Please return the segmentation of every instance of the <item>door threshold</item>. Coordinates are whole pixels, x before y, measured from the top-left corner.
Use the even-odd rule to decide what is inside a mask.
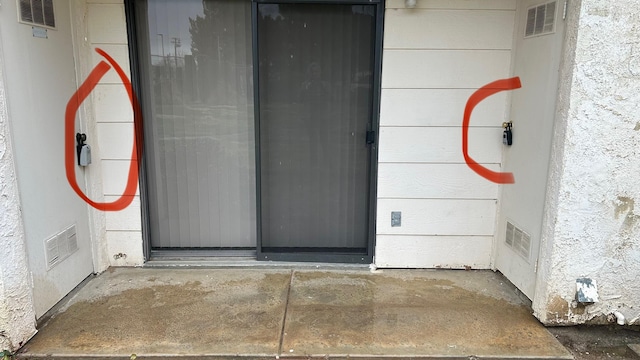
[[[338,270],[369,270],[369,264],[326,263],[314,262],[295,262],[273,261],[259,261],[254,257],[202,257],[166,258],[153,258],[145,263],[142,267],[151,268],[247,268],[258,269],[262,268],[269,269],[279,268],[284,269],[299,269],[303,270],[307,269]]]

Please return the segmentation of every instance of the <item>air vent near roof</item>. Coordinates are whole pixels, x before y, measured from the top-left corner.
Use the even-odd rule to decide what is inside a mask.
[[[39,26],[44,26],[52,28],[55,28],[55,21],[53,0],[19,0],[19,14],[21,22]]]
[[[510,247],[517,253],[529,261],[531,243],[530,235],[525,232],[507,220],[506,234],[505,239],[505,243]]]
[[[556,1],[552,1],[547,3],[529,8],[527,12],[527,19],[525,31],[525,38],[551,33],[555,32]]]
[[[76,227],[77,226],[73,225],[50,238],[45,240],[45,259],[47,263],[47,271],[65,259],[78,250]]]

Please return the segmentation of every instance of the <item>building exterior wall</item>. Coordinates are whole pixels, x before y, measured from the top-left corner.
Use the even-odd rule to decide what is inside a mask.
[[[480,2],[458,1],[418,2],[417,9],[404,9],[404,1],[388,1],[386,10],[380,145],[380,156],[376,261],[377,266],[480,268],[489,268],[499,187],[474,173],[465,165],[461,151],[461,123],[465,102],[475,88],[509,75],[515,0]],[[127,175],[133,125],[132,116],[124,90],[116,78],[107,75],[97,87],[93,100],[102,167],[105,200],[112,199],[122,192]],[[87,3],[88,41],[91,47],[100,47],[113,55],[123,67],[128,69],[126,26],[122,2],[115,0],[92,0]],[[470,152],[482,163],[495,170],[500,170],[501,154],[501,125],[506,112],[506,95],[498,95],[482,103],[475,112],[470,131]],[[105,214],[109,260],[112,265],[138,265],[143,263],[139,197],[124,211]],[[387,225],[392,210],[403,211],[403,227],[390,229]],[[120,253],[128,255],[114,259]],[[94,63],[99,61],[94,52]]]
[[[540,36],[525,37],[525,30],[530,8],[540,5],[540,0],[519,0],[517,6],[512,67],[513,76],[517,76],[521,79],[522,87],[510,93],[511,98],[509,120],[513,122],[514,141],[512,146],[505,146],[503,153],[503,171],[514,173],[515,183],[502,186],[496,233],[496,246],[495,266],[528,297],[532,298],[535,291],[536,269],[546,194],[549,162],[554,129],[555,113],[558,91],[560,62],[563,54],[566,21],[563,17],[563,7],[560,1],[555,8],[555,30]],[[511,246],[506,242],[507,221],[529,236],[529,246]],[[508,239],[513,243],[511,235]]]
[[[102,79],[95,89],[91,98],[92,110],[91,116],[94,121],[99,150],[99,161],[95,166],[100,166],[103,198],[105,202],[115,201],[123,194],[127,180],[134,134],[133,127],[133,111],[126,90],[113,68]],[[126,21],[123,0],[88,0],[83,10],[86,15],[86,35],[87,51],[81,57],[91,56],[91,68],[84,72],[84,77],[88,76],[90,69],[104,59],[94,50],[99,47],[113,57],[130,78],[130,68]],[[142,242],[140,197],[138,191],[131,205],[120,211],[107,211],[104,215],[106,219],[105,225],[107,256],[110,266],[135,266],[144,264],[143,246]]]
[[[562,74],[557,120],[549,178],[540,270],[533,304],[536,316],[545,324],[564,325],[588,322],[598,323],[612,320],[612,312],[617,311],[624,316],[626,323],[637,323],[640,316],[640,284],[637,279],[640,274],[640,223],[636,204],[640,196],[640,183],[637,179],[640,172],[640,120],[638,116],[640,107],[640,36],[640,0],[609,1],[599,0],[570,1],[568,40]],[[576,304],[576,278],[589,278],[597,282],[599,301],[591,305]]]
[[[467,99],[478,88],[493,81],[509,77],[516,1],[436,1],[418,0],[416,8],[405,8],[404,0],[389,0],[386,4],[381,103],[377,224],[375,264],[379,267],[434,268],[490,268],[499,186],[479,176],[466,165],[462,151],[462,120]],[[495,171],[500,171],[502,151],[502,124],[507,112],[507,95],[502,92],[482,102],[473,113],[469,130],[469,154],[478,162]],[[391,227],[391,211],[402,211],[401,227]]]
[[[2,50],[7,108],[10,125],[25,234],[30,275],[33,281],[33,295],[36,316],[40,317],[93,271],[93,254],[90,235],[87,206],[73,191],[66,180],[64,160],[64,115],[67,102],[77,88],[69,4],[63,1],[54,1],[56,22],[56,29],[48,29],[46,38],[34,37],[31,25],[18,23],[17,1],[4,1],[0,10],[0,33],[2,37]],[[58,234],[72,225],[76,225],[76,238],[78,250],[54,266],[49,268],[45,254],[45,241]],[[76,179],[81,189],[85,189],[85,170],[74,166]],[[76,131],[82,131],[83,125],[76,121]]]
[[[0,245],[0,254],[3,259],[0,263],[0,349],[14,351],[35,333],[35,312],[25,246],[25,237],[18,186],[15,169],[12,141],[8,113],[4,76],[4,69],[2,37],[2,28],[0,28]]]
[[[476,89],[492,81],[516,75],[512,70],[516,0],[418,0],[416,8],[406,9],[403,0],[388,0],[385,18],[375,264],[379,267],[432,268],[491,268],[496,225],[500,216],[500,186],[480,177],[465,164],[461,149],[461,123],[466,100]],[[34,321],[90,273],[104,270],[108,266],[137,266],[144,263],[139,194],[123,211],[103,212],[88,207],[66,184],[62,160],[62,122],[66,101],[102,58],[94,49],[105,49],[129,75],[129,61],[124,6],[121,0],[55,1],[59,28],[49,31],[49,39],[34,39],[29,25],[17,24],[15,2],[3,2],[0,13],[0,189],[11,196],[3,197],[0,231],[8,258],[15,259],[16,268],[0,265],[0,330],[9,335],[0,339],[0,345],[14,348],[34,333]],[[629,324],[640,318],[637,277],[640,272],[639,222],[635,202],[640,198],[638,146],[640,141],[639,94],[635,90],[640,88],[639,0],[607,1],[570,1],[562,58],[552,150],[540,237],[542,241],[533,306],[537,317],[547,325],[608,321],[615,310],[621,313]],[[112,69],[99,83],[79,112],[77,126],[86,133],[93,148],[93,164],[83,170],[75,169],[82,188],[95,201],[113,201],[122,193],[126,182],[133,137],[133,118],[130,103],[121,81]],[[496,172],[502,169],[501,123],[509,118],[510,94],[502,92],[483,101],[473,113],[469,132],[471,156]],[[72,223],[77,224],[81,250],[49,271],[44,264],[44,240]],[[586,306],[575,303],[576,278],[587,277],[598,281],[599,302]],[[391,227],[390,211],[402,211],[402,227]],[[29,289],[29,272],[33,273],[33,298]],[[38,73],[24,73],[24,68],[45,69]],[[24,220],[24,235],[20,223],[20,206]],[[43,99],[33,107],[28,99]],[[26,248],[29,268],[24,260]]]

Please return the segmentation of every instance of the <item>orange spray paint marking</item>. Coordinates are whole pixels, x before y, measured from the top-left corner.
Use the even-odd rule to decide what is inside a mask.
[[[502,184],[513,184],[515,181],[513,173],[497,172],[491,170],[481,165],[470,157],[468,153],[468,130],[471,114],[476,105],[488,97],[502,91],[521,88],[521,84],[519,76],[514,78],[498,80],[483,86],[471,95],[466,105],[464,113],[462,131],[462,149],[465,161],[471,169],[481,176],[495,183]]]
[[[141,110],[137,99],[134,95],[131,83],[122,69],[113,58],[101,49],[96,48],[96,52],[103,56],[108,62],[101,61],[94,68],[86,79],[72,96],[67,105],[65,115],[65,167],[67,180],[72,188],[83,200],[96,209],[106,211],[119,211],[130,205],[136,193],[139,175],[138,160],[141,156],[142,142],[142,121]],[[112,67],[120,78],[128,94],[134,114],[134,136],[127,183],[123,193],[115,202],[96,202],[88,198],[78,186],[75,171],[75,116],[81,104],[90,94],[101,79]]]

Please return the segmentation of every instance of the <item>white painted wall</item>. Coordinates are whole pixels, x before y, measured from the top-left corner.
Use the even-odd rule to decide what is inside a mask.
[[[386,4],[381,105],[377,223],[375,263],[379,267],[490,268],[499,187],[473,172],[465,163],[462,152],[462,118],[467,99],[478,88],[492,81],[509,77],[516,0],[418,0],[416,8],[406,10],[403,0],[389,0]],[[500,93],[480,103],[472,115],[469,132],[469,154],[479,162],[494,171],[500,171],[502,158],[502,123],[507,112],[507,94]],[[391,211],[402,211],[402,227],[391,227]]]
[[[640,26],[640,0],[607,1],[603,0],[570,1],[567,37],[568,47],[563,64],[560,94],[549,179],[540,268],[533,305],[537,317],[545,324],[573,324],[585,322],[602,322],[615,310],[621,312],[628,322],[634,321],[638,324],[640,313],[640,241],[640,213],[636,207],[640,200],[640,117]],[[576,278],[584,276],[596,280],[600,302],[585,307],[575,305]]]
[[[523,87],[511,93],[511,108],[509,118],[513,122],[514,142],[512,146],[504,148],[503,166],[505,171],[514,173],[515,183],[503,186],[499,214],[499,220],[496,232],[496,267],[528,297],[533,298],[535,289],[536,271],[546,192],[549,162],[555,117],[556,101],[558,93],[560,61],[562,56],[564,38],[563,1],[557,1],[555,32],[524,39],[528,8],[545,2],[540,0],[520,0],[517,4],[512,76],[519,76]],[[505,243],[507,220],[528,234],[531,240],[529,257],[524,257]]]
[[[0,30],[2,38],[2,55],[4,59],[5,83],[17,174],[24,224],[29,265],[33,278],[33,293],[36,317],[42,315],[93,271],[92,251],[86,204],[72,191],[65,177],[63,135],[65,106],[77,87],[75,72],[69,3],[65,1],[54,1],[57,29],[48,31],[48,39],[32,37],[32,26],[18,23],[16,1],[3,1],[0,10]],[[77,238],[79,250],[48,271],[44,253],[44,241],[73,224],[77,226]],[[80,184],[84,184],[83,170],[76,168],[77,179]]]
[[[0,349],[14,351],[36,332],[35,323],[35,315],[30,278],[28,269],[23,221],[14,161],[13,147],[9,121],[4,76],[5,72],[2,39],[2,27],[0,27],[0,245],[0,255],[3,260],[0,263]]]

